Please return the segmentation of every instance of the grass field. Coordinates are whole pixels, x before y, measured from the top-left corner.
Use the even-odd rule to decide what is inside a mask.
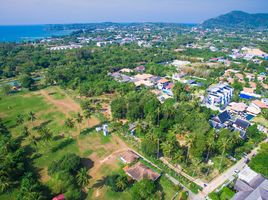
[[[255,117],[253,120],[255,123],[259,123],[261,125],[267,128],[268,128],[268,119],[267,121],[264,117],[260,116]]]
[[[33,163],[39,173],[41,182],[53,191],[53,188],[56,183],[52,181],[47,172],[48,167],[52,161],[57,160],[67,153],[75,153],[81,157],[83,162],[89,169],[88,173],[92,177],[89,181],[89,190],[87,199],[130,199],[131,195],[129,190],[120,193],[114,192],[106,186],[96,187],[97,183],[105,177],[114,173],[124,173],[122,169],[123,165],[118,158],[118,154],[129,148],[117,135],[103,136],[102,132],[98,133],[92,128],[100,122],[95,118],[89,123],[91,127],[87,128],[87,122],[85,119],[81,127],[82,131],[79,136],[78,128],[70,129],[64,126],[64,121],[73,115],[76,111],[80,111],[80,106],[74,101],[63,91],[57,87],[51,87],[44,90],[34,92],[24,91],[8,96],[0,95],[0,116],[14,137],[19,137],[22,133],[23,127],[27,126],[31,135],[39,137],[38,127],[45,126],[50,130],[53,135],[52,139],[49,141],[38,140],[36,147],[31,143],[29,135],[23,142],[23,145],[31,146],[35,151],[32,155]],[[176,192],[176,188],[164,177],[159,180],[166,199],[170,199]],[[15,199],[16,190],[9,194],[0,196],[0,199]],[[32,122],[26,118],[30,111],[34,112],[37,119]],[[24,123],[17,126],[16,118],[20,114],[24,115]]]

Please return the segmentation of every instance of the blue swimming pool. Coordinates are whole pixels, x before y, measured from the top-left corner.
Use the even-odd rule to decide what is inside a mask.
[[[256,116],[249,114],[246,116],[246,120],[250,121],[251,120]]]
[[[240,98],[248,99],[252,99],[255,98],[255,97],[244,94],[240,94]]]

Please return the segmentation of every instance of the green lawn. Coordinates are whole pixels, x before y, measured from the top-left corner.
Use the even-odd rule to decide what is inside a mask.
[[[222,190],[217,193],[215,192],[210,193],[209,196],[212,200],[229,200],[235,195],[235,191],[231,190],[230,188],[225,186],[226,187],[222,188]]]
[[[258,123],[262,125],[263,126],[267,127],[268,129],[268,120],[267,120],[263,117],[261,115],[256,117],[252,120],[256,123]]]
[[[164,193],[164,199],[168,199],[166,200],[172,199],[172,198],[175,194],[175,193],[179,191],[179,188],[169,181],[165,176],[161,176],[159,182],[162,188],[162,190]]]

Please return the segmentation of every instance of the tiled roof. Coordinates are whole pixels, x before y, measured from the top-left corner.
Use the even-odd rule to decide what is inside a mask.
[[[139,158],[139,156],[133,152],[129,150],[127,151],[126,151],[121,154],[120,155],[120,159],[121,157],[124,161],[124,162],[128,163],[132,163],[133,162]]]
[[[139,162],[125,170],[126,173],[135,180],[139,181],[143,179],[149,179],[153,181],[157,180],[160,176],[161,175],[146,166]]]

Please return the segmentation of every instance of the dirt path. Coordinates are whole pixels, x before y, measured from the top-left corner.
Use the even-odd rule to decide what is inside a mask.
[[[58,110],[65,114],[66,116],[71,117],[70,114],[70,112],[81,112],[81,110],[80,105],[79,105],[72,99],[68,96],[62,100],[57,100],[52,97],[48,92],[44,90],[40,90],[38,93],[45,97],[46,100],[50,103],[56,106]]]
[[[89,175],[93,177],[94,180],[97,180],[102,177],[102,174],[100,172],[101,167],[104,165],[117,166],[117,162],[116,161],[117,157],[120,153],[130,149],[118,136],[114,135],[112,135],[111,142],[107,144],[105,144],[105,148],[109,149],[109,155],[106,154],[106,156],[101,158],[95,153],[94,153],[88,157],[94,162],[94,166],[89,171]]]

